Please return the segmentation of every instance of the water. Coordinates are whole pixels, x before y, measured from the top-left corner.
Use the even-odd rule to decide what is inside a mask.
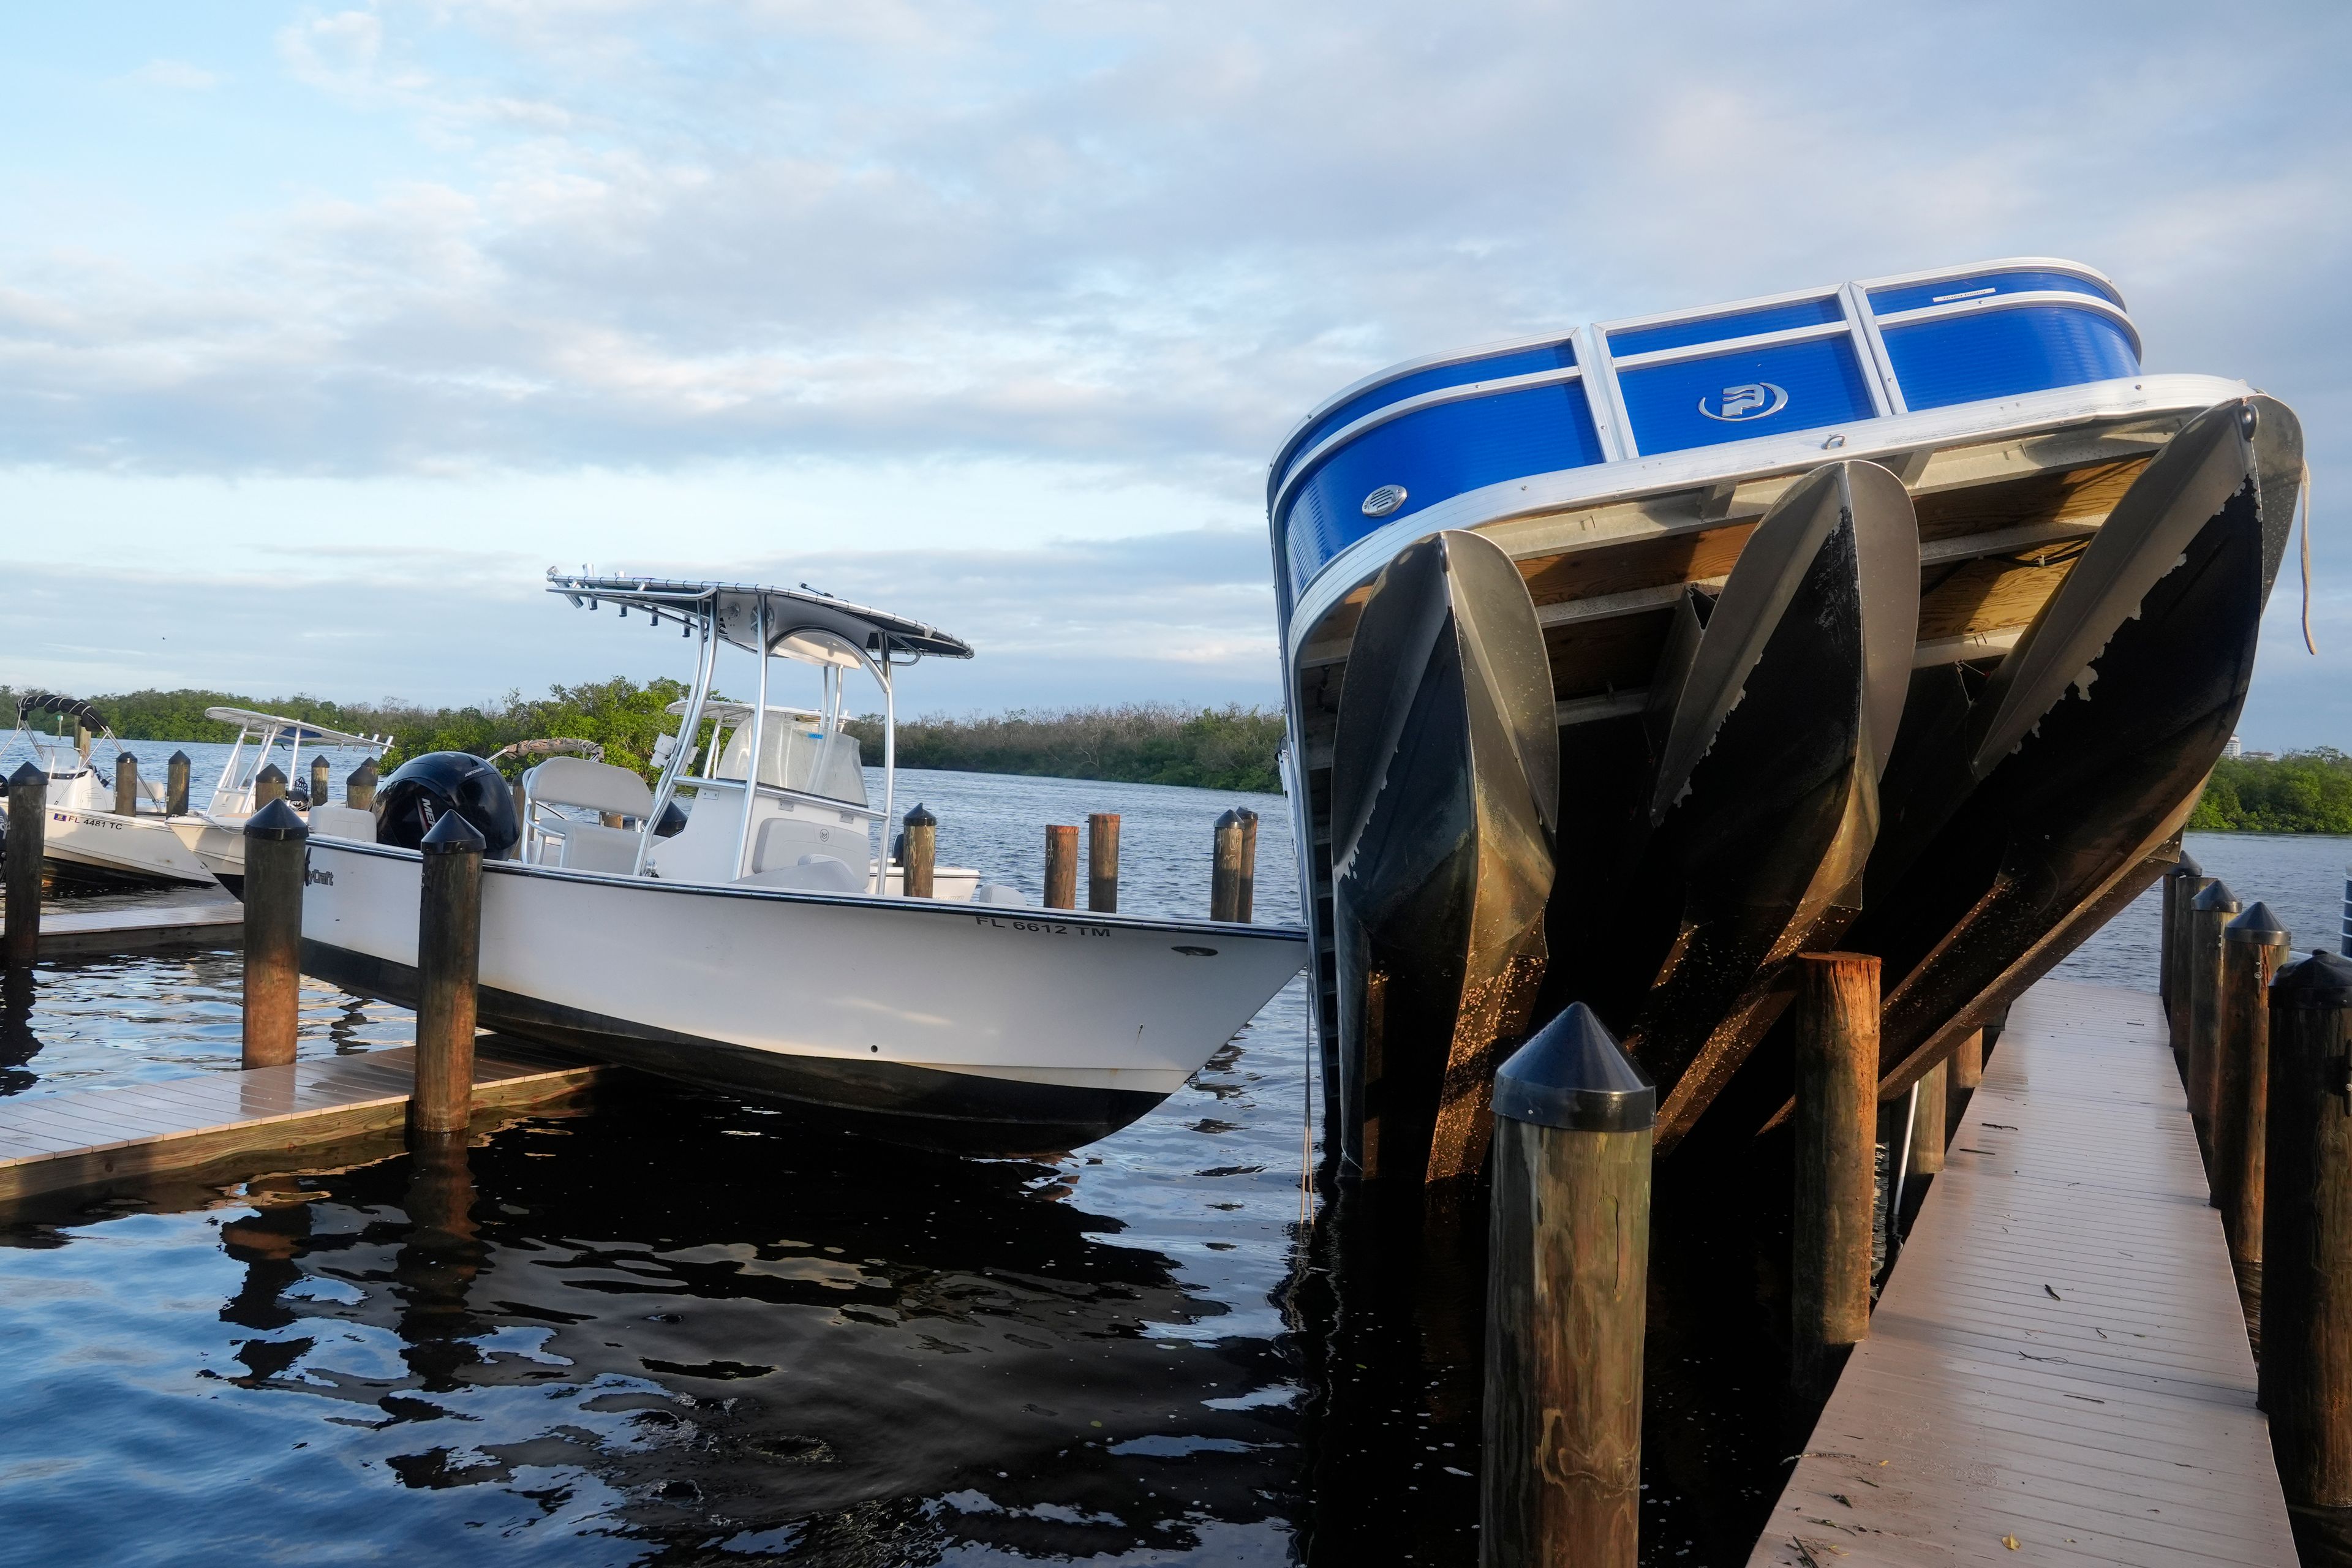
[[[1257,1564],[1292,1561],[1311,1535],[1318,1562],[1473,1563],[1476,1553],[1478,1237],[1423,1251],[1412,1279],[1381,1277],[1380,1216],[1323,1209],[1310,1241],[1299,1227],[1300,1128],[1308,1098],[1302,989],[1294,984],[1184,1090],[1127,1131],[1059,1162],[946,1162],[812,1131],[766,1108],[633,1079],[586,1116],[534,1119],[494,1134],[457,1170],[403,1157],[352,1170],[24,1220],[0,1231],[0,1563],[374,1562]],[[1761,1247],[1738,1203],[1678,1190],[1662,1167],[1648,1353],[1643,1559],[1656,1565],[1743,1562],[1800,1442],[1784,1431]],[[940,858],[1037,892],[1045,823],[1121,813],[1127,909],[1198,914],[1205,908],[1211,821],[1241,796],[1150,787],[933,773],[902,775],[901,812],[919,798],[940,818]],[[28,1091],[235,1063],[235,953],[192,952],[43,966],[29,1018]],[[2245,899],[2264,898],[2295,931],[2333,931],[2345,842],[2210,837],[2190,847]],[[2154,902],[2143,900],[2068,963],[2066,973],[2146,987],[2154,976]],[[306,998],[306,1051],[389,1041],[407,1019],[324,991]],[[1260,918],[1297,918],[1283,803],[1261,797]],[[1370,1268],[1331,1271],[1339,1243]]]
[[[2208,875],[2222,880],[2246,907],[2263,901],[2292,933],[2294,948],[2301,954],[2318,947],[2338,952],[2347,861],[2352,861],[2352,839],[2315,836],[2196,833],[2186,836],[2185,847]],[[2057,968],[2059,976],[2153,990],[2158,964],[2162,889],[2156,884]]]

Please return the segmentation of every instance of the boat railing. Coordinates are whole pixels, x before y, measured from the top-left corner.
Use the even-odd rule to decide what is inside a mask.
[[[758,787],[760,797],[809,805],[863,818],[869,822],[885,820],[886,812],[854,802],[763,782]],[[744,780],[688,774],[677,780],[677,788],[739,793],[744,788]]]

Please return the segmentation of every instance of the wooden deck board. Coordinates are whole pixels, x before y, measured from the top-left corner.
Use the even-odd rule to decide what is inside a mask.
[[[413,1083],[414,1048],[404,1047],[250,1070],[195,1072],[180,1079],[0,1100],[0,1203],[171,1173],[218,1167],[226,1161],[271,1170],[302,1152],[400,1128]],[[505,1113],[568,1098],[591,1085],[602,1068],[488,1036],[478,1046],[475,1100],[478,1109]]]
[[[38,950],[41,957],[126,951],[196,940],[233,943],[242,939],[242,902],[217,886],[180,889],[161,901],[146,905],[85,911],[51,907],[42,911]],[[5,910],[0,910],[0,930],[5,930]]]
[[[2017,1004],[1873,1317],[1870,1339],[1856,1348],[1750,1559],[1751,1568],[1863,1568],[1869,1564],[2294,1564],[2295,1557],[2231,1269],[2156,999],[2142,994],[2045,979]]]

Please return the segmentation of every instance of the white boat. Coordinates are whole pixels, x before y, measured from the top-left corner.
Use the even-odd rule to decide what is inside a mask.
[[[91,742],[104,740],[118,760],[127,750],[89,703],[49,694],[31,694],[19,702],[17,731],[8,750],[21,743],[47,775],[44,858],[100,875],[211,885],[217,876],[233,886],[242,873],[242,823],[254,810],[255,778],[286,747],[281,772],[297,783],[288,797],[310,816],[314,831],[365,834],[373,817],[327,804],[307,806],[299,755],[302,745],[359,750],[371,759],[383,755],[392,737],[353,735],[295,719],[229,707],[208,708],[206,718],[239,725],[239,734],[205,807],[198,812],[168,796],[163,783],[142,768],[131,812],[120,810],[112,773],[93,763]],[[30,726],[34,714],[43,712],[75,721],[78,736],[44,735]]]
[[[704,1085],[799,1105],[835,1123],[898,1141],[995,1156],[1046,1154],[1087,1142],[1131,1122],[1180,1087],[1302,967],[1307,949],[1299,929],[1036,909],[966,870],[940,878],[932,898],[909,898],[876,828],[895,820],[895,677],[914,659],[971,657],[970,647],[933,627],[803,590],[551,573],[551,589],[590,609],[607,602],[699,639],[692,685],[656,783],[578,757],[550,758],[527,777],[520,857],[484,865],[478,1010],[484,1026]],[[355,991],[406,1004],[415,998],[420,853],[391,845],[313,835],[303,915],[305,968]],[[884,709],[880,810],[869,805],[856,740],[842,727],[842,679],[861,668],[880,685]],[[777,658],[817,673],[822,700],[810,709],[772,703],[769,674]],[[716,666],[726,648],[750,652],[750,702],[713,700]]]

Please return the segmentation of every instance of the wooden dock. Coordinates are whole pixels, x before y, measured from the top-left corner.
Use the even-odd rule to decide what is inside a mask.
[[[2259,1564],[2290,1568],[2297,1562],[2220,1218],[2213,1209],[2157,998],[2147,994],[2045,979],[2017,1005],[1878,1304],[1749,1562],[1776,1568],[1863,1568],[1866,1564]]]
[[[168,1080],[0,1100],[0,1205],[42,1195],[131,1184],[153,1177],[206,1173],[247,1174],[383,1155],[389,1148],[368,1150],[402,1129],[414,1080],[414,1050],[404,1047],[252,1069],[200,1072]],[[589,1089],[602,1068],[500,1037],[484,1037],[477,1051],[474,1103],[478,1117],[494,1120],[558,1104]]]
[[[243,904],[222,888],[190,889],[159,896],[155,902],[89,910],[75,910],[71,901],[48,906],[42,910],[38,951],[43,957],[131,951],[196,941],[233,943],[242,937]],[[0,910],[0,931],[5,930],[5,910]]]

